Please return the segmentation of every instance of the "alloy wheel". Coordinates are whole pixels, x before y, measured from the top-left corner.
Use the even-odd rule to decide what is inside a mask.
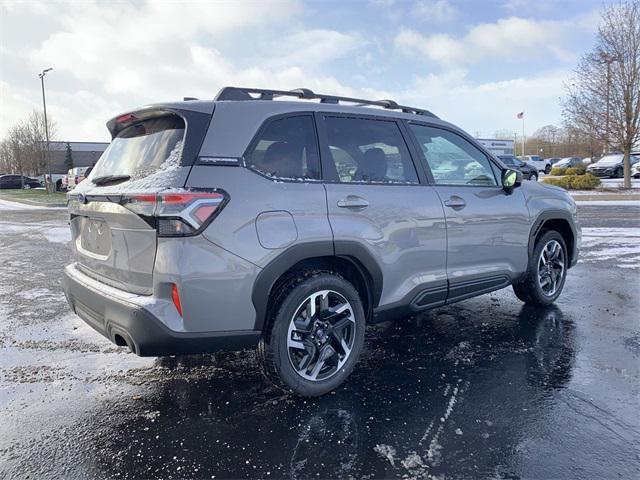
[[[313,293],[306,298],[297,309],[290,322],[287,337],[287,346],[288,356],[292,366],[299,375],[308,380],[315,381],[325,380],[336,374],[348,360],[354,345],[356,337],[356,323],[353,308],[343,295],[331,290],[321,290]]]
[[[549,297],[553,296],[558,290],[561,284],[565,269],[565,256],[563,246],[556,240],[550,240],[543,248],[540,255],[538,265],[538,283],[544,294]]]

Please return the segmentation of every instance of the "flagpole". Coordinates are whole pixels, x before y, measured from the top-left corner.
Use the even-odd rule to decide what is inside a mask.
[[[524,119],[524,112],[522,115],[522,138],[521,143],[522,147],[521,148],[522,152],[521,155],[524,156],[525,154],[525,138]]]

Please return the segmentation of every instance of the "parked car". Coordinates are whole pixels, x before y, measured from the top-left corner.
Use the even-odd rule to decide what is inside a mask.
[[[66,186],[67,190],[72,190],[90,174],[93,167],[89,166],[87,167],[75,167],[69,170],[67,176]]]
[[[640,162],[636,162],[631,168],[631,176],[634,178],[640,178]]]
[[[559,157],[551,157],[545,160],[549,162],[550,162],[552,166],[554,166],[556,162],[560,161],[563,158]]]
[[[565,157],[560,160],[553,165],[554,168],[567,168],[574,167],[583,166],[583,163],[581,158],[577,157]]]
[[[582,160],[583,165],[588,165],[592,163],[594,159],[592,158],[594,157],[586,157],[582,159]]]
[[[52,180],[55,185],[56,191],[62,191],[62,187],[64,182],[66,178],[66,174],[58,174],[52,173]],[[46,186],[45,179],[49,176],[48,174],[38,175],[37,180],[44,186]]]
[[[17,175],[13,174],[8,174],[0,176],[0,189],[22,189],[20,188],[28,189],[42,187],[42,184],[37,180],[30,177]]]
[[[624,155],[621,153],[615,153],[613,154],[608,154],[604,156],[596,162],[587,167],[587,172],[588,172],[599,177],[622,178],[624,174],[623,163]],[[630,158],[630,164],[632,167],[640,161],[640,157],[632,156]]]
[[[555,301],[563,289],[568,269],[577,263],[580,236],[575,203],[565,190],[535,182],[522,182],[522,173],[505,167],[467,133],[427,111],[389,101],[373,101],[316,94],[306,89],[282,91],[225,87],[213,101],[189,101],[159,104],[119,115],[107,123],[113,139],[88,178],[68,194],[74,261],[64,269],[64,291],[72,310],[105,337],[143,357],[257,348],[266,375],[283,388],[305,396],[318,396],[339,386],[349,376],[363,348],[366,324],[448,304],[512,285],[516,296],[528,304],[546,305]],[[275,97],[286,97],[294,101],[271,101]]]
[[[520,171],[525,179],[537,181],[539,176],[538,172],[535,166],[526,163],[520,160],[513,155],[498,155],[498,157],[502,162],[503,164],[509,168]]]
[[[543,171],[546,175],[550,173],[552,166],[552,162],[548,159],[543,159],[539,156],[535,155],[527,155],[523,156],[518,156],[517,158],[524,162],[529,164],[535,166],[538,171]]]

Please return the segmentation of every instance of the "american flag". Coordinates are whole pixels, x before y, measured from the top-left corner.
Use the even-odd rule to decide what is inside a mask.
[[[517,114],[517,119],[523,119],[524,117],[524,112],[521,112]]]

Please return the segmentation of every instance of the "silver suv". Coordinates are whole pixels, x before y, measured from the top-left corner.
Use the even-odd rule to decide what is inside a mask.
[[[575,203],[563,189],[522,180],[521,173],[510,170],[466,133],[425,110],[399,105],[389,100],[373,101],[316,94],[309,90],[280,91],[226,87],[211,101],[188,100],[149,106],[111,119],[107,124],[113,139],[91,173],[68,197],[75,261],[64,270],[65,293],[73,311],[111,341],[143,356],[186,354],[257,347],[266,375],[282,387],[305,396],[318,396],[339,386],[351,372],[362,350],[366,324],[431,309],[512,285],[517,297],[530,304],[550,304],[561,294],[568,269],[577,262],[580,239]]]

